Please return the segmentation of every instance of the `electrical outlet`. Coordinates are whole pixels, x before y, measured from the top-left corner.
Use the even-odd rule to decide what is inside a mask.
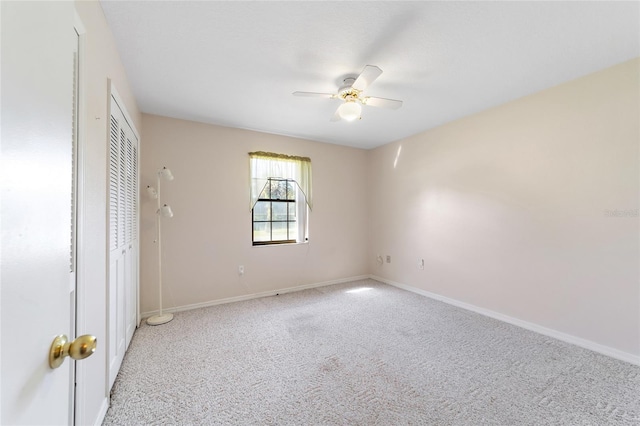
[[[418,259],[418,267],[420,270],[424,270],[424,259]]]
[[[391,257],[392,256],[388,255],[386,257],[386,263],[391,263]]]
[[[245,271],[243,265],[239,265],[238,267],[238,271],[239,275],[243,275]]]

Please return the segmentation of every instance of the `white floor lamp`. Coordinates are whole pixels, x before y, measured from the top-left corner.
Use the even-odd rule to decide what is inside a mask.
[[[161,221],[162,217],[170,218],[174,216],[170,206],[166,204],[162,205],[160,196],[161,192],[161,180],[164,179],[171,182],[174,178],[170,170],[164,167],[157,172],[157,190],[151,186],[147,186],[147,190],[151,197],[157,199],[156,221],[157,225],[157,237],[156,241],[158,246],[158,276],[159,298],[159,314],[151,317],[147,319],[147,324],[152,325],[159,325],[167,323],[173,319],[173,313],[163,313],[162,284],[162,248]]]

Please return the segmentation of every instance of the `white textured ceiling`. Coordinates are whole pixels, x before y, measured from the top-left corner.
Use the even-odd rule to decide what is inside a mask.
[[[142,112],[370,149],[619,63],[640,56],[640,2],[282,2],[102,1],[104,12],[112,30],[135,96]],[[351,122],[329,122],[340,100],[293,97],[293,91],[335,92],[345,76],[357,75],[367,64],[378,66],[385,72],[365,91],[365,95],[404,100],[404,106],[397,111],[364,106],[361,121]]]

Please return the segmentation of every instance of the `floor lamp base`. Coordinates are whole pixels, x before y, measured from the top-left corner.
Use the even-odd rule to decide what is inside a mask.
[[[152,326],[164,324],[170,322],[173,318],[174,317],[172,313],[165,313],[167,314],[160,315],[156,315],[151,317],[146,320],[147,324]]]

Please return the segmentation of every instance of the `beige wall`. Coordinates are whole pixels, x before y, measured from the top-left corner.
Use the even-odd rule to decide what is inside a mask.
[[[639,217],[639,67],[637,59],[371,151],[369,160],[370,192],[369,271],[374,275],[480,307],[632,354],[640,355]],[[631,211],[632,217],[606,217],[605,210]],[[380,266],[375,261],[376,254],[392,255],[392,263]],[[418,259],[425,259],[424,271],[417,267]]]
[[[175,216],[170,219],[163,219],[163,252],[164,307],[176,307],[336,280],[367,274],[367,269],[366,151],[287,137],[235,129],[144,114],[142,151],[141,186],[156,185],[156,171],[164,165],[172,170],[176,180],[162,183],[162,202],[171,205]],[[252,247],[248,155],[252,151],[266,151],[310,157],[312,161],[314,208],[310,216],[310,240],[309,244],[257,247]],[[157,250],[153,242],[155,234],[155,203],[141,190],[141,312],[149,312],[158,309],[157,270]],[[245,275],[238,275],[238,265],[245,265]]]
[[[165,265],[165,307],[178,307],[368,274],[439,295],[637,357],[640,353],[639,222],[639,100],[638,67],[637,59],[382,147],[369,151],[143,114],[142,186],[155,183],[155,171],[164,165],[172,169],[177,179],[163,185],[163,201],[172,205],[176,217],[164,221]],[[311,244],[273,247],[251,247],[247,151],[264,150],[312,157],[315,209],[310,218]],[[153,242],[155,204],[142,193],[141,206],[141,311],[157,310],[157,256]],[[393,261],[379,266],[375,259],[377,255],[391,255]],[[606,211],[630,212],[633,217],[607,217]],[[245,276],[237,275],[238,265],[245,265]],[[418,269],[418,259],[425,259],[425,270]]]
[[[81,82],[82,86],[84,148],[83,155],[86,166],[83,184],[85,205],[83,213],[86,237],[80,255],[84,254],[85,268],[79,271],[82,277],[82,286],[78,287],[79,309],[85,308],[79,315],[78,334],[92,334],[97,336],[99,342],[96,353],[90,358],[78,364],[78,375],[82,375],[96,366],[106,370],[106,339],[107,243],[107,191],[107,126],[109,122],[107,111],[109,102],[107,80],[111,79],[124,101],[137,129],[141,130],[141,116],[129,86],[111,31],[108,27],[100,4],[95,1],[77,1],[74,6],[86,31],[83,40]],[[86,400],[79,400],[78,404],[87,404],[82,410],[86,413],[97,413],[100,408],[94,405],[106,402],[106,377],[91,374],[79,383],[88,387],[86,393],[77,393],[86,396]],[[95,424],[96,418],[77,419],[79,424]]]

